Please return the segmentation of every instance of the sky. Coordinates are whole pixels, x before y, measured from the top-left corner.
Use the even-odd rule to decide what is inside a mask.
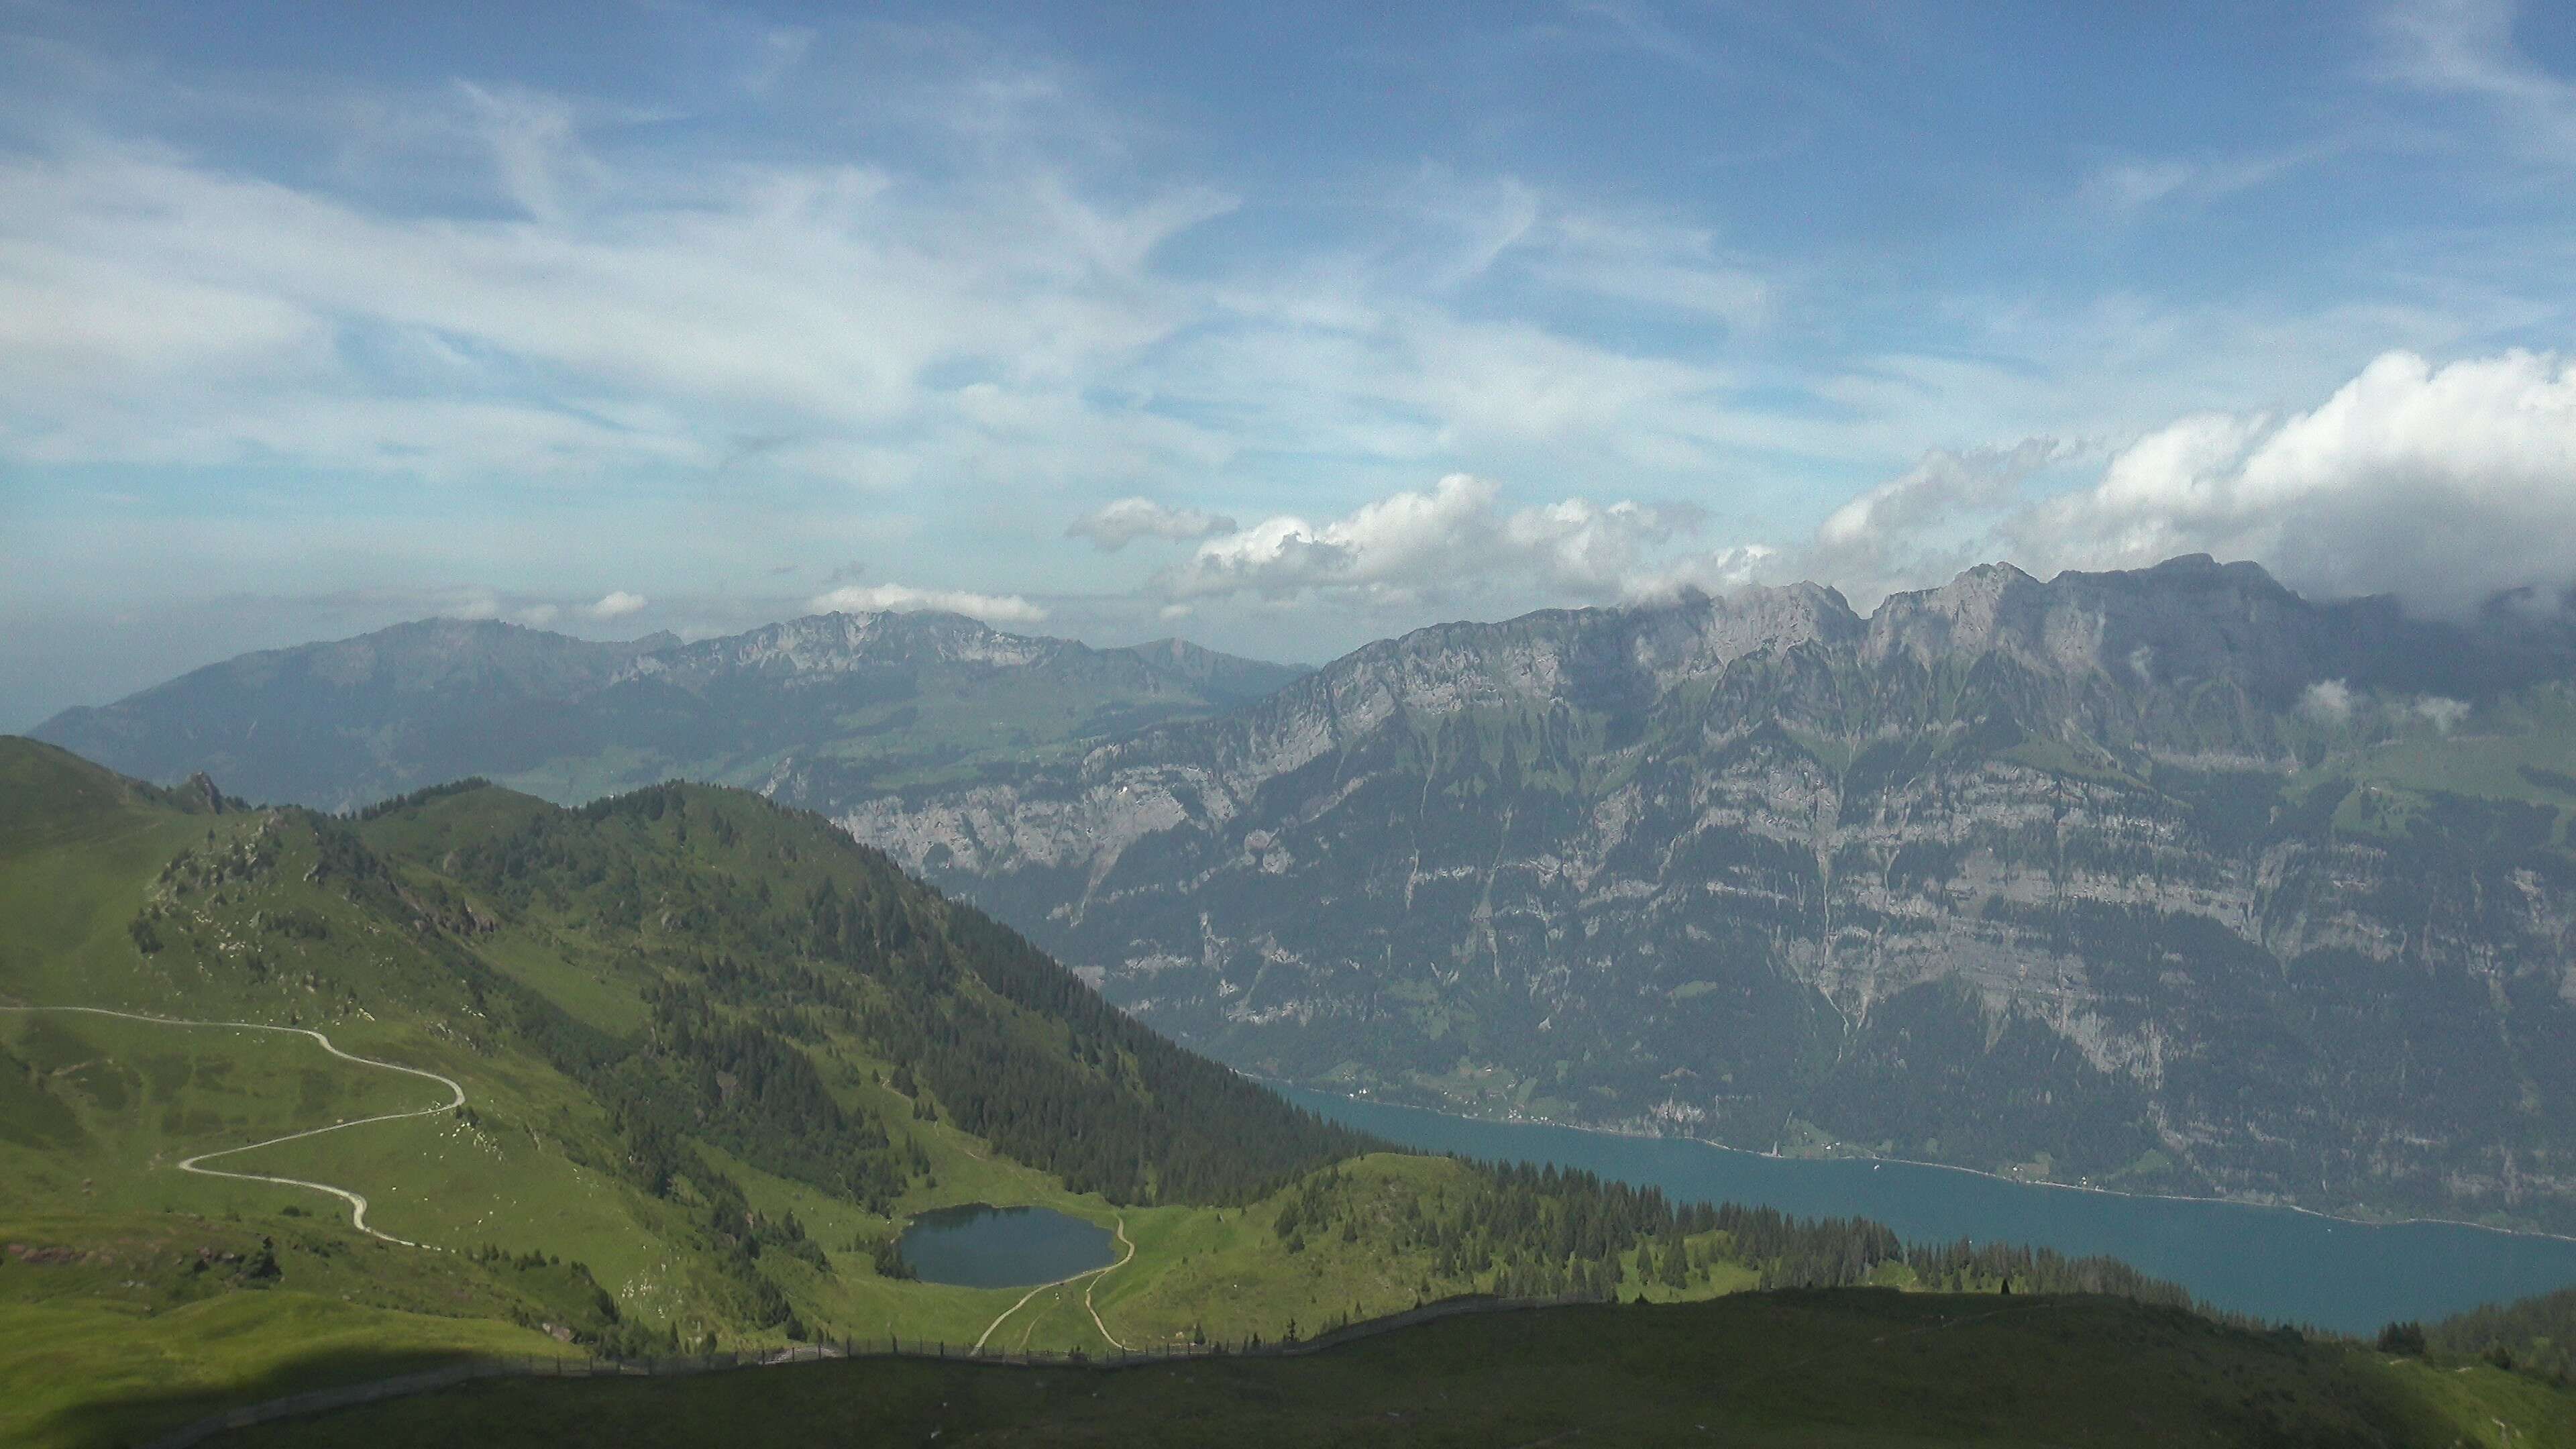
[[[838,6],[625,3],[361,6],[0,0],[0,729],[116,697],[217,658],[434,615],[498,618],[595,637],[705,636],[826,609],[942,608],[1105,645],[1165,636],[1305,663],[1426,623],[1817,578],[1861,607],[1993,559],[2045,575],[2201,552],[2255,560],[2315,597],[2394,592],[2420,613],[2561,606],[2576,577],[2576,6],[2445,0],[2366,5],[1992,3]]]

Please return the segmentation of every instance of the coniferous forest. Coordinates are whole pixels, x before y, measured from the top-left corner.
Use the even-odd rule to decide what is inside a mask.
[[[807,1049],[842,1042],[892,1064],[919,1104],[1009,1155],[1118,1202],[1238,1204],[1264,1196],[1293,1175],[1373,1145],[1135,1024],[1015,933],[907,878],[879,852],[852,842],[820,818],[740,794],[673,784],[566,811],[531,812],[516,829],[461,846],[449,861],[455,879],[509,911],[581,918],[591,933],[616,943],[616,970],[641,980],[652,1013],[641,1043],[551,1042],[560,1060],[615,1106],[623,1123],[701,1132],[763,1169],[883,1207],[919,1169],[914,1152],[837,1105]],[[765,870],[750,878],[693,856],[692,839],[736,857],[749,828]]]

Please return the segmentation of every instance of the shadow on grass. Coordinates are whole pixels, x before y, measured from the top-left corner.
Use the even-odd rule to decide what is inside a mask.
[[[518,1380],[298,1421],[220,1444],[429,1446],[606,1443],[679,1448],[750,1441],[822,1445],[974,1438],[1109,1446],[1518,1443],[1579,1431],[1605,1443],[1702,1442],[1712,1427],[1742,1445],[1935,1441],[2025,1446],[2082,1442],[2154,1449],[2177,1443],[2393,1447],[2453,1442],[2512,1418],[2528,1443],[2555,1443],[2539,1427],[2560,1405],[2540,1395],[2493,1401],[2485,1380],[2391,1374],[2376,1356],[2346,1346],[2213,1323],[2182,1310],[2098,1297],[1901,1295],[1887,1290],[1798,1290],[1676,1305],[1588,1305],[1448,1317],[1298,1355],[1078,1369],[882,1358],[660,1379],[616,1378],[582,1390]],[[133,1398],[58,1415],[49,1426],[66,1449],[136,1443],[230,1406],[472,1362],[468,1355],[419,1352],[312,1354],[231,1390]]]
[[[40,1441],[80,1449],[121,1449],[148,1444],[211,1416],[282,1398],[373,1383],[392,1378],[452,1369],[490,1360],[490,1355],[454,1350],[425,1349],[378,1351],[346,1349],[315,1353],[283,1361],[225,1387],[192,1387],[148,1394],[128,1394],[70,1406],[48,1417],[40,1427]]]

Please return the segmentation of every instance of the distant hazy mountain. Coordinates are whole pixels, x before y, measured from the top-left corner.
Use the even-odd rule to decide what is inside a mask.
[[[416,786],[478,773],[504,773],[545,759],[565,743],[563,702],[593,694],[644,654],[679,643],[667,633],[627,643],[599,643],[499,622],[431,619],[342,640],[254,653],[198,670],[101,708],[70,708],[30,733],[135,777],[167,784],[202,771],[245,798],[344,809]]]
[[[2067,1181],[2576,1227],[2576,686],[2563,635],[2426,625],[2381,602],[2311,604],[2252,567],[2187,558],[2144,572],[2033,577],[1996,565],[1860,615],[1818,586],[1433,628],[1368,647],[1231,716],[1151,730],[1016,778],[906,789],[851,803],[791,776],[791,793],[1030,933],[1148,1022],[1246,1068],[1394,1097],[1803,1151],[1850,1147]]]
[[[1150,724],[1209,715],[1279,687],[1301,671],[1207,651],[1177,640],[1099,651],[1068,640],[1011,636],[953,614],[820,615],[687,645],[667,633],[625,644],[598,643],[497,622],[421,621],[342,641],[257,653],[207,668],[104,707],[67,710],[32,733],[130,775],[168,783],[201,771],[244,798],[343,809],[422,785],[478,774],[565,803],[676,777],[761,787],[791,768],[827,789],[871,789],[967,775],[995,759],[1023,763]]]

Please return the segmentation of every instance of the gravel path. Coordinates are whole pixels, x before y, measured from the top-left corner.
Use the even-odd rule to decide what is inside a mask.
[[[436,1081],[453,1093],[450,1102],[416,1110],[382,1114],[288,1134],[254,1143],[198,1154],[176,1163],[179,1170],[202,1175],[299,1187],[337,1197],[351,1206],[353,1226],[381,1240],[412,1248],[427,1246],[380,1231],[367,1223],[368,1200],[359,1192],[325,1183],[265,1174],[230,1171],[200,1165],[212,1159],[371,1124],[433,1115],[463,1106],[468,1098],[460,1083],[442,1074],[359,1056],[341,1050],[318,1030],[251,1023],[175,1019],[101,1008],[69,1006],[61,1007],[5,1006],[0,1011],[16,1013],[57,1012],[93,1015],[166,1026],[264,1031],[306,1036],[332,1055],[357,1064]]]

